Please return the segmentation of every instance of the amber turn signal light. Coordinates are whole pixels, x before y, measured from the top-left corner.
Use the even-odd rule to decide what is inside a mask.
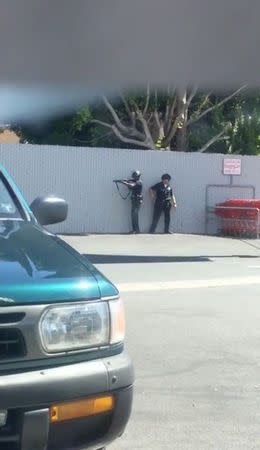
[[[111,411],[114,407],[114,397],[111,395],[106,396],[88,399],[69,402],[57,404],[50,407],[50,423],[56,423],[76,419],[90,416]]]

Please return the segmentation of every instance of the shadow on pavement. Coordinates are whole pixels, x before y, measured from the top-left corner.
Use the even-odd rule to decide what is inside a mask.
[[[258,258],[258,256],[246,255],[215,256],[152,256],[130,255],[120,255],[98,254],[84,254],[93,264],[110,264],[133,263],[171,263],[204,262],[212,262],[211,258],[215,259],[220,258]]]

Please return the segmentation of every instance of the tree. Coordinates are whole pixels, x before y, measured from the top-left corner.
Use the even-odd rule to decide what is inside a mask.
[[[117,148],[124,147],[134,149],[167,149],[180,151],[226,153],[259,154],[259,143],[260,91],[253,91],[242,87],[231,92],[209,92],[191,87],[181,90],[170,88],[159,90],[147,85],[146,89],[122,93],[110,98],[105,97],[83,109],[73,112],[69,115],[36,126],[19,126],[19,133],[23,142],[44,144]]]
[[[205,93],[200,91],[195,87],[191,87],[184,89],[176,89],[169,87],[165,92],[152,89],[148,83],[146,93],[136,92],[126,96],[121,92],[119,98],[113,101],[104,96],[102,98],[105,107],[110,115],[110,120],[102,120],[99,118],[94,118],[91,123],[110,129],[120,142],[139,148],[150,149],[163,148],[161,149],[187,151],[188,131],[192,129],[196,124],[215,112],[228,102],[237,97],[245,88],[244,86],[225,96],[217,96],[211,93]],[[217,132],[208,139],[197,151],[205,152],[212,145],[217,142],[227,138],[227,133],[231,125],[229,121],[224,120],[223,116],[223,122]]]

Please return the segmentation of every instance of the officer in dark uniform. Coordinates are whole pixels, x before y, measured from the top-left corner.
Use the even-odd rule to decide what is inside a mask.
[[[141,171],[137,170],[133,172],[130,180],[121,180],[121,183],[128,187],[131,193],[131,205],[132,203],[131,209],[132,229],[133,234],[135,234],[140,233],[139,222],[139,210],[142,203],[143,201],[142,190]]]
[[[153,217],[152,224],[150,228],[150,233],[154,233],[156,228],[162,212],[164,213],[164,233],[170,234],[169,228],[170,222],[170,212],[172,207],[176,208],[177,206],[175,198],[173,194],[171,186],[169,184],[171,177],[169,174],[164,174],[161,179],[162,181],[156,184],[150,188],[150,193],[153,199],[155,200]]]

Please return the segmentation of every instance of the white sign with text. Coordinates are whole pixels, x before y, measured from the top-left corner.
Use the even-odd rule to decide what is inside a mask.
[[[242,168],[241,163],[241,159],[235,159],[227,158],[223,160],[223,174],[226,175],[241,175],[241,170]]]

